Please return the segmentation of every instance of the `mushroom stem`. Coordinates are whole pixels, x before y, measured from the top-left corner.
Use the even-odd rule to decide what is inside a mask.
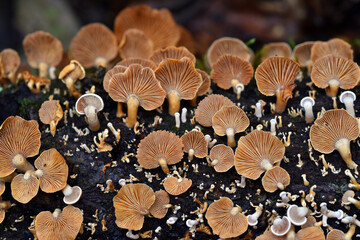
[[[127,127],[131,128],[136,124],[137,120],[137,115],[139,104],[139,103],[138,99],[134,96],[130,96],[130,97],[127,101],[127,110],[128,116],[127,121],[126,123]]]
[[[304,104],[305,115],[305,119],[306,123],[310,123],[313,122],[314,119],[313,108],[312,109],[313,106],[310,101],[306,101]]]
[[[228,146],[233,147],[237,146],[236,145],[234,135],[235,137],[235,132],[233,128],[227,128],[226,131],[227,138],[227,142]]]
[[[355,117],[354,102],[353,98],[349,97],[345,97],[343,100],[344,105],[345,103],[346,110],[351,116]]]
[[[57,208],[57,209],[54,210],[53,214],[52,214],[55,219],[57,219],[61,213],[61,210]]]
[[[158,160],[160,166],[165,174],[169,174],[169,170],[166,160],[163,158],[162,158]]]
[[[354,234],[355,234],[356,226],[355,224],[351,224],[349,229],[347,233],[344,235],[344,239],[347,240],[351,240]]]
[[[350,169],[354,169],[358,166],[357,165],[352,159],[350,149],[350,142],[348,139],[344,138],[342,138],[335,143],[335,147],[336,149],[340,154],[347,165]]]
[[[176,91],[172,91],[167,95],[169,106],[169,113],[170,115],[174,115],[175,113],[180,111],[180,102],[181,100],[177,92]]]
[[[56,125],[55,121],[51,121],[50,124],[50,132],[52,136],[54,136],[56,132],[56,128],[57,124]]]
[[[69,93],[76,98],[79,98],[81,95],[81,93],[76,90],[74,86],[75,82],[75,80],[69,76],[65,78],[65,84],[68,89]]]
[[[329,83],[328,87],[326,87],[325,91],[327,95],[331,97],[335,97],[337,94],[339,87],[340,84],[338,80],[334,79],[331,79],[329,82]]]
[[[94,131],[98,131],[100,127],[100,123],[97,115],[97,111],[96,107],[92,106],[93,105],[88,105],[84,110],[86,116],[87,122],[89,126],[90,130]]]
[[[43,176],[43,170],[39,169],[34,172],[35,176],[39,178]]]
[[[107,64],[107,60],[105,58],[99,57],[95,59],[95,64],[97,68],[101,66],[101,67],[106,68]]]
[[[280,182],[278,182],[277,185],[278,189],[283,190],[285,189],[284,185]]]
[[[356,208],[360,209],[360,201],[352,197],[348,197],[348,201],[353,204]]]
[[[295,84],[291,84],[293,85],[288,86],[283,89],[279,89],[276,93],[276,97],[277,99],[276,103],[275,110],[276,113],[280,113],[284,112],[285,109],[288,101],[291,97],[292,99],[292,93],[293,89],[297,86]]]
[[[239,82],[236,86],[236,92],[235,92],[237,95],[237,99],[239,100],[241,96],[241,94],[244,89],[244,85],[240,83]]]
[[[210,165],[213,167],[216,166],[219,162],[219,160],[217,159],[213,159],[215,160],[211,161]]]
[[[273,164],[271,164],[269,160],[265,159],[264,158],[261,162],[260,166],[261,168],[262,169],[266,171],[271,170],[269,169],[273,168]]]
[[[45,63],[40,63],[39,66],[39,77],[42,78],[47,78],[48,74],[48,65]]]
[[[262,116],[261,103],[259,102],[257,102],[255,106],[256,106],[255,111],[255,115],[259,120]]]
[[[236,206],[237,207],[233,207],[230,212],[231,215],[234,216],[238,214],[241,210],[240,207]]]
[[[119,118],[124,116],[125,114],[123,110],[123,106],[121,102],[118,102],[117,105],[117,110],[116,117],[117,117]]]
[[[194,159],[193,158],[195,151],[194,153],[194,149],[189,149],[188,154],[188,158],[190,161]]]
[[[62,191],[64,195],[64,196],[68,196],[72,194],[73,191],[71,186],[67,184],[66,186]]]
[[[12,162],[16,169],[20,170],[25,172],[29,170],[33,171],[34,169],[34,167],[27,161],[25,157],[20,154],[18,154],[13,157]]]

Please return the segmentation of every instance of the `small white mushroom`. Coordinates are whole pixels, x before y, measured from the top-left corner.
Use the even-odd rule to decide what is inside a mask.
[[[290,221],[288,217],[285,216],[281,218],[279,217],[278,217],[274,220],[273,224],[270,229],[273,234],[277,236],[282,236],[286,235],[289,231],[291,227],[291,225]]]
[[[126,237],[127,237],[131,239],[139,239],[139,235],[138,234],[134,234],[133,235],[132,230],[128,230],[127,234],[126,232]]]
[[[339,98],[341,103],[344,103],[346,108],[346,111],[351,115],[354,117],[355,117],[354,102],[356,99],[356,95],[351,91],[346,91],[342,93]]]
[[[64,195],[63,202],[69,205],[75,204],[80,198],[82,194],[82,189],[78,186],[71,187],[71,186],[67,184],[67,185],[62,191]]]
[[[327,203],[323,202],[320,205],[321,209],[320,211],[322,214],[322,224],[324,227],[328,226],[327,221],[328,218],[337,218],[339,220],[343,218],[344,214],[345,213],[341,210],[335,211],[328,210],[327,205]]]
[[[200,222],[197,220],[188,219],[186,222],[186,226],[190,228],[195,226]]]
[[[180,113],[176,112],[174,115],[175,119],[175,122],[176,128],[180,128]]]
[[[237,95],[237,99],[240,99],[241,95],[241,93],[244,89],[244,85],[240,83],[239,83],[237,84],[236,84],[234,89],[233,89],[234,91]]]
[[[256,106],[255,109],[255,115],[259,120],[262,116],[262,110],[261,108],[262,106],[260,102],[258,102],[254,105]]]
[[[277,203],[276,202],[276,207],[283,207],[287,206],[287,204],[290,200],[289,195],[290,194],[284,191],[282,191],[279,195],[281,198],[281,202]]]
[[[249,225],[252,226],[256,226],[258,222],[258,219],[262,213],[263,209],[263,205],[262,204],[258,204],[260,205],[255,208],[255,213],[252,214],[247,216],[248,222]]]
[[[186,108],[182,108],[181,118],[181,122],[184,123],[186,123],[187,119],[186,120],[187,110]]]
[[[120,129],[118,129],[116,130],[111,122],[108,122],[107,126],[111,131],[114,135],[117,143],[118,141],[119,143],[120,137]]]
[[[305,111],[305,120],[308,124],[309,123],[313,122],[314,118],[313,109],[312,109],[315,104],[315,102],[313,98],[309,97],[304,97],[300,102],[301,107],[303,107]]]
[[[293,225],[300,226],[306,223],[307,219],[306,216],[308,213],[309,209],[306,207],[299,207],[296,205],[292,205],[288,208],[287,212],[287,216]]]
[[[99,112],[103,109],[104,105],[102,98],[98,95],[93,93],[89,93],[82,95],[77,101],[75,105],[75,109],[78,114],[82,115],[86,114],[86,120],[89,125],[90,130],[94,131],[98,131],[100,127],[100,123],[97,114]]]
[[[169,217],[171,218],[167,219],[166,224],[171,225],[175,224],[175,222],[179,219],[176,217]]]
[[[271,134],[275,136],[276,134],[276,125],[277,123],[275,119],[271,119],[270,122],[270,130]]]

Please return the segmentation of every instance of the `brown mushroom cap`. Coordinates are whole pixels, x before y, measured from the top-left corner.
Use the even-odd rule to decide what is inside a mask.
[[[164,182],[163,184],[165,189],[168,193],[172,195],[177,196],[185,192],[190,188],[192,184],[192,180],[190,179],[179,177],[181,178],[175,177],[166,177]]]
[[[54,213],[47,211],[40,212],[35,219],[35,225],[36,235],[39,240],[48,239],[75,239],[79,232],[83,221],[83,215],[80,209],[72,206],[73,205],[69,205],[64,208],[62,213],[60,209],[55,209]]]
[[[202,82],[202,83],[199,88],[196,94],[196,96],[200,96],[204,95],[208,92],[210,88],[211,82],[209,75],[204,71],[199,69],[196,69],[197,72],[201,74]]]
[[[254,239],[257,240],[286,240],[286,235],[284,236],[276,236],[269,230],[266,231],[261,235]]]
[[[119,53],[121,57],[121,58],[125,59],[130,58],[140,58],[149,59],[153,52],[153,42],[147,37],[143,31],[138,29],[133,28],[129,28],[131,29],[126,30],[119,45]]]
[[[177,59],[179,60],[184,57],[188,57],[193,63],[195,66],[196,60],[196,59],[194,55],[185,47],[178,47],[170,46],[164,49],[160,49],[154,52],[150,58],[150,59],[158,65],[162,62],[161,61],[167,58],[172,59]]]
[[[21,170],[25,171],[32,168],[25,158],[34,156],[38,154],[41,144],[40,139],[41,135],[37,121],[33,120],[27,121],[18,116],[9,116],[3,123],[0,128],[0,177],[4,177],[10,175],[17,168]]]
[[[218,235],[222,238],[229,238],[236,237],[240,235],[246,231],[248,227],[248,223],[247,219],[245,215],[241,213],[241,208],[238,206],[234,207],[232,200],[226,197],[223,197],[209,206],[205,216],[209,224],[213,231],[213,233]]]
[[[352,203],[348,200],[349,197],[354,198],[355,194],[355,192],[351,190],[346,191],[343,195],[342,200],[342,205],[348,205]]]
[[[330,55],[337,56],[352,60],[353,58],[353,50],[351,49],[351,45],[346,42],[343,40],[336,38],[335,38],[326,42],[316,41],[311,49],[311,59],[313,63],[323,56]]]
[[[225,54],[219,58],[217,62],[212,66],[211,77],[218,86],[223,89],[228,89],[232,87],[235,88],[236,85],[240,83],[244,85],[247,85],[253,77],[254,71],[252,65],[247,61],[243,59],[233,55]]]
[[[304,67],[305,66],[311,62],[311,49],[315,42],[311,41],[307,41],[296,45],[293,51],[293,58],[298,62],[300,66]]]
[[[198,105],[197,109],[195,111],[195,115],[196,121],[200,123],[202,126],[207,127],[211,127],[212,125],[212,120],[215,113],[219,111],[223,106],[235,106],[235,105],[231,100],[226,97],[222,95],[215,94],[211,94],[203,99]]]
[[[234,167],[234,153],[231,147],[229,147],[223,144],[220,144],[213,147],[210,152],[211,166],[213,166],[216,172],[225,172],[229,170],[233,165]]]
[[[247,178],[255,180],[260,177],[261,174],[267,170],[271,169],[274,163],[280,161],[283,157],[285,152],[285,148],[282,142],[278,138],[274,136],[269,132],[254,130],[249,134],[244,137],[241,137],[238,142],[238,145],[235,152],[235,160],[234,162],[237,173]]]
[[[138,5],[140,6],[130,7],[126,8],[120,12],[117,16],[114,23],[114,32],[119,43],[127,29],[134,28],[143,31],[146,36],[152,41],[154,50],[156,50],[170,46],[175,46],[180,37],[180,32],[169,10],[165,9],[159,9],[161,10],[153,9],[146,5]]]
[[[8,201],[2,201],[1,195],[0,197],[0,224],[2,223],[5,218],[5,211],[11,207],[11,203]]]
[[[110,29],[109,29],[104,25],[100,23],[94,23],[83,26],[72,40],[70,46],[71,53],[74,58],[82,64],[85,68],[89,68],[94,66],[98,67],[99,66],[106,67],[109,61],[115,58],[117,54],[117,42],[115,36]]]
[[[0,196],[4,193],[5,189],[5,183],[4,182],[0,180]]]
[[[334,229],[330,231],[327,235],[326,239],[329,240],[346,240],[345,235],[343,231],[336,229]]]
[[[258,89],[261,93],[267,96],[271,96],[276,95],[277,99],[275,112],[282,113],[285,109],[287,101],[292,97],[292,90],[295,88],[294,81],[300,70],[299,64],[289,58],[283,57],[270,57],[260,64],[256,70],[255,74],[255,78],[257,83]]]
[[[74,84],[78,79],[83,79],[86,75],[85,71],[83,67],[79,62],[75,60],[71,60],[69,64],[64,67],[59,74],[59,79],[61,79],[65,84],[67,78],[71,78]]]
[[[155,201],[153,205],[151,206],[149,210],[151,215],[156,218],[160,219],[164,218],[168,210],[168,206],[170,201],[169,196],[167,192],[163,190],[160,190],[155,192]]]
[[[16,78],[15,74],[21,63],[21,62],[20,58],[18,54],[15,50],[8,48],[3,50],[2,50],[0,54],[1,64],[2,69],[4,72],[2,73],[6,75],[2,77],[6,77],[10,79],[12,83],[15,83],[16,82]]]
[[[24,174],[19,174],[15,176],[11,183],[11,192],[14,199],[21,203],[25,204],[27,203],[37,195],[39,188],[39,180],[34,176],[32,171],[28,171]]]
[[[307,227],[309,228],[305,228],[298,231],[296,235],[296,239],[299,240],[325,240],[325,236],[323,230],[317,227]]]
[[[147,169],[152,169],[161,166],[164,172],[168,173],[167,165],[177,164],[182,159],[183,155],[183,144],[181,140],[178,136],[173,133],[165,131],[154,131],[140,141],[137,151],[137,159],[141,166]]]
[[[127,229],[132,230],[139,230],[142,228],[144,220],[144,216],[148,215],[150,207],[154,204],[156,198],[154,192],[150,187],[145,184],[128,184],[124,185],[113,199],[113,204],[115,208],[116,222],[118,227]]]
[[[184,144],[184,152],[189,153],[189,159],[191,160],[194,155],[199,158],[203,158],[207,156],[207,143],[204,136],[202,132],[194,130],[191,131],[181,136],[182,143]]]
[[[107,72],[104,77],[103,82],[103,86],[105,91],[108,92],[109,90],[109,84],[113,76],[114,76],[119,73],[124,73],[126,70],[128,68],[122,65],[115,65],[113,68],[108,71]]]
[[[118,66],[123,66],[127,68],[128,67],[133,64],[138,64],[144,67],[146,67],[150,68],[155,71],[157,67],[157,65],[152,61],[148,59],[138,58],[129,58],[121,61],[116,64]]]
[[[277,56],[290,58],[292,53],[292,52],[291,48],[289,44],[285,42],[276,42],[274,43],[269,43],[264,45],[262,52],[263,57],[262,59],[264,60],[270,57]]]
[[[191,33],[185,28],[183,26],[177,25],[178,28],[180,32],[180,37],[176,45],[177,46],[183,46],[187,48],[190,52],[195,54],[196,50],[195,43],[194,39]]]
[[[290,176],[286,170],[280,167],[276,166],[271,169],[267,171],[264,175],[262,179],[262,184],[266,192],[275,192],[277,189],[284,190],[286,186],[290,185]]]
[[[350,89],[355,87],[360,79],[360,69],[358,65],[350,59],[346,59],[341,57],[331,55],[327,55],[318,59],[314,62],[311,74],[311,78],[313,82],[317,87],[321,88],[325,88],[329,87],[331,89],[327,89],[327,94],[330,96],[336,96],[338,88],[345,89]]]
[[[63,117],[63,111],[60,104],[58,100],[49,100],[44,102],[43,102],[39,110],[39,115],[40,121],[44,124],[50,124],[50,131],[53,136],[54,136],[56,131],[56,127],[58,123]]]
[[[40,183],[40,187],[44,192],[51,193],[62,190],[66,185],[68,174],[68,167],[65,160],[59,152],[54,148],[47,150],[42,152],[40,156],[35,160],[34,165],[38,169],[35,173],[39,179]]]

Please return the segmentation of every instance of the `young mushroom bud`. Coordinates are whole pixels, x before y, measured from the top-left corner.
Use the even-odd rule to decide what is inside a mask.
[[[291,226],[291,223],[288,217],[285,216],[281,218],[279,217],[275,218],[273,224],[270,229],[273,234],[277,236],[283,236],[287,234],[290,230]]]
[[[313,110],[312,108],[315,104],[315,102],[313,98],[309,97],[304,97],[300,102],[301,107],[303,107],[305,111],[305,120],[308,124],[309,123],[313,122],[314,118]]]
[[[86,114],[86,120],[89,126],[90,130],[94,131],[98,131],[100,128],[100,124],[97,113],[103,109],[104,105],[102,98],[98,95],[93,93],[88,93],[83,95],[77,100],[77,101],[75,105],[75,109],[77,113],[82,115]]]
[[[71,187],[71,186],[67,184],[65,188],[62,191],[64,195],[63,202],[69,205],[70,205],[74,204],[80,200],[82,193],[82,189],[78,186]]]
[[[252,214],[247,216],[248,221],[248,225],[251,226],[256,226],[258,223],[258,219],[262,213],[263,211],[263,206],[262,204],[258,204],[260,205],[255,208],[255,213]]]
[[[50,133],[54,136],[56,132],[56,127],[58,123],[63,117],[63,111],[60,104],[58,100],[49,100],[44,102],[43,102],[40,109],[39,110],[39,117],[41,122],[45,124],[50,124]]]
[[[346,110],[351,116],[355,117],[355,114],[354,103],[356,99],[356,94],[351,91],[344,91],[340,96],[339,98],[341,103],[343,103],[345,104]]]
[[[82,94],[76,90],[74,86],[76,81],[85,77],[85,71],[81,64],[79,62],[75,60],[71,60],[70,64],[69,64],[63,68],[61,72],[59,73],[59,77],[66,86],[70,94],[76,98],[79,98]]]

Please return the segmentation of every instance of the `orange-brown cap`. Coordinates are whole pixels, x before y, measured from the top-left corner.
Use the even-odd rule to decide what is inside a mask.
[[[224,106],[235,106],[235,105],[231,100],[226,97],[222,95],[215,94],[211,94],[203,99],[198,105],[197,109],[195,111],[195,115],[196,121],[200,123],[202,126],[207,127],[211,127],[212,125],[212,121],[214,114],[218,111]]]
[[[204,95],[208,92],[210,88],[211,82],[209,75],[204,71],[199,69],[196,69],[197,72],[201,74],[202,82],[202,83],[199,88],[196,94],[196,96],[200,96]]]
[[[293,51],[293,59],[298,62],[300,66],[304,67],[308,65],[311,61],[311,49],[315,42],[311,41],[307,41],[296,45]]]
[[[170,46],[175,46],[180,37],[180,32],[169,10],[165,9],[159,9],[161,10],[153,9],[146,5],[138,5],[140,6],[130,7],[126,8],[119,13],[116,18],[114,24],[114,32],[119,43],[127,29],[134,28],[143,31],[146,36],[152,41],[154,50],[156,50]]]
[[[330,231],[327,235],[326,239],[329,240],[348,240],[345,237],[345,235],[343,231],[336,229],[334,229]]]
[[[5,218],[5,211],[11,207],[11,203],[8,201],[2,201],[1,195],[0,197],[0,224],[2,223]]]
[[[127,67],[122,65],[115,65],[113,68],[108,71],[107,72],[104,77],[103,82],[103,86],[105,91],[108,92],[109,90],[109,84],[113,76],[119,73],[124,73],[126,71]]]
[[[33,171],[29,170],[31,171],[28,171],[24,174],[19,174],[15,176],[11,183],[11,193],[14,199],[21,203],[25,204],[27,203],[33,198],[37,195],[39,188],[39,180],[33,175]]]
[[[49,124],[50,126],[50,131],[53,137],[55,135],[56,131],[56,127],[58,123],[63,117],[63,111],[60,104],[58,100],[49,100],[44,102],[43,102],[39,110],[39,115],[40,121],[44,124]]]
[[[311,74],[311,78],[313,82],[317,87],[322,88],[326,88],[327,95],[334,97],[337,93],[339,88],[344,89],[350,89],[356,86],[360,79],[360,69],[358,65],[350,59],[346,59],[341,57],[331,55],[327,55],[318,59],[314,62]]]
[[[127,58],[129,59],[124,59],[116,64],[116,66],[123,66],[127,68],[128,67],[133,64],[138,64],[144,67],[146,67],[150,68],[155,71],[157,67],[157,66],[152,60],[140,58]]]
[[[355,194],[355,192],[351,190],[349,190],[345,192],[342,197],[342,201],[341,199],[342,203],[340,204],[345,205],[350,205],[351,203],[348,198],[354,198]]]
[[[69,64],[64,67],[59,74],[59,79],[61,79],[65,84],[66,82],[66,78],[71,78],[73,81],[74,84],[78,79],[83,79],[86,75],[85,71],[83,67],[79,62],[75,60],[71,60]]]
[[[300,70],[299,64],[289,58],[283,57],[270,57],[260,64],[256,70],[255,74],[255,78],[257,83],[258,89],[261,93],[267,96],[271,96],[276,95],[277,99],[275,112],[281,113],[285,110],[287,102],[292,96],[292,90],[295,88],[294,81]]]
[[[218,61],[220,57],[226,54],[228,54],[239,57],[245,60],[249,61],[250,59],[250,55],[247,49],[247,46],[240,40],[236,38],[227,37],[223,37],[214,41],[208,49],[206,55],[208,66],[211,67]]]
[[[34,174],[39,178],[40,182],[40,186],[41,190],[48,193],[52,193],[64,189],[66,185],[68,174],[68,167],[65,160],[59,152],[54,148],[47,150],[42,152],[40,156],[35,160],[34,164],[37,170]]]
[[[155,201],[154,203],[149,210],[151,215],[156,218],[160,219],[164,218],[167,212],[169,207],[172,206],[168,203],[170,202],[169,196],[167,192],[163,190],[160,190],[155,192]]]
[[[158,65],[165,59],[168,58],[173,59],[177,59],[179,60],[184,57],[188,57],[193,63],[195,66],[196,60],[196,59],[194,55],[185,47],[178,47],[170,46],[164,49],[160,49],[154,52],[150,58],[150,59]]]
[[[265,44],[262,50],[262,59],[263,61],[269,57],[278,56],[290,58],[292,53],[292,52],[291,48],[289,44],[285,42],[274,42],[276,43],[271,43]]]
[[[154,204],[156,198],[154,192],[150,187],[145,184],[128,184],[124,185],[113,199],[113,203],[115,210],[116,219],[116,223],[118,227],[127,229],[132,230],[139,230],[142,228],[144,221],[144,216],[149,215],[149,211],[150,207]]]
[[[183,46],[187,48],[191,53],[195,54],[196,52],[195,42],[193,37],[191,33],[185,28],[183,26],[177,25],[177,26],[179,29],[180,33],[180,37],[176,45],[177,46]]]
[[[234,154],[233,149],[223,144],[220,144],[213,147],[210,152],[210,157],[211,161],[210,165],[214,168],[216,172],[225,172],[229,170],[233,165],[234,167]]]
[[[98,67],[99,66],[106,67],[109,62],[116,57],[117,53],[117,42],[115,37],[111,30],[108,29],[104,24],[98,23],[91,23],[81,28],[80,30],[72,40],[70,46],[71,53],[74,59],[80,62],[85,68],[89,68],[94,66]]]
[[[352,60],[353,58],[353,51],[350,44],[349,44],[343,40],[336,38],[335,38],[326,42],[316,41],[311,49],[311,59],[313,63],[320,58],[324,56],[329,55],[337,56]]]
[[[264,175],[262,179],[262,184],[266,192],[275,192],[277,189],[284,190],[286,186],[290,185],[290,176],[286,170],[278,166],[276,166],[271,169],[267,171]]]
[[[130,28],[125,31],[121,41],[119,45],[119,53],[121,57],[121,58],[125,59],[130,58],[140,58],[149,59],[153,52],[153,42],[147,37],[143,31],[135,28]]]
[[[52,239],[75,239],[79,232],[83,221],[83,215],[82,211],[78,208],[68,205],[63,210],[57,209],[52,213],[48,211],[41,212],[36,216],[35,221],[35,225],[36,235],[39,240]]]
[[[168,165],[175,164],[182,160],[183,154],[183,149],[184,145],[179,137],[173,133],[165,131],[154,131],[140,141],[137,151],[137,159],[141,166],[147,169],[152,169],[161,166],[165,173],[169,173]]]
[[[195,130],[193,130],[181,136],[182,143],[184,144],[184,152],[188,153],[189,157],[189,160],[192,160],[194,155],[195,156],[199,158],[203,158],[207,156],[207,143],[204,136],[202,132]]]
[[[214,130],[217,135],[222,136],[227,135],[227,142],[230,147],[235,147],[236,145],[235,139],[234,137],[236,133],[243,132],[249,126],[250,122],[244,111],[236,106],[224,106],[217,112],[216,112],[212,119],[212,126]]]
[[[34,120],[27,121],[18,116],[9,116],[3,123],[0,128],[0,177],[4,177],[10,175],[17,168],[21,170],[28,170],[33,168],[26,160],[27,157],[31,157],[37,155],[39,151],[41,144],[40,140],[41,136],[38,123]]]
[[[266,231],[261,235],[254,239],[257,240],[286,240],[286,235],[284,236],[276,236],[269,230]]]
[[[321,228],[315,227],[307,227],[309,228],[305,228],[298,231],[296,235],[296,239],[299,240],[325,240],[325,236],[323,231]]]
[[[21,63],[21,61],[17,51],[16,51],[12,49],[8,48],[3,50],[0,52],[1,65],[3,72],[2,74],[5,75],[1,77],[9,78],[10,79],[12,83],[16,83],[16,76],[15,74]]]
[[[226,197],[223,197],[209,206],[205,216],[209,224],[213,231],[213,233],[218,235],[222,238],[229,238],[236,237],[240,235],[246,231],[248,227],[248,222],[246,217],[242,212],[241,208],[238,206],[234,206],[232,200]]]
[[[165,180],[163,184],[166,191],[170,194],[176,196],[181,194],[185,192],[190,188],[192,184],[192,180],[190,179],[184,178],[179,175],[177,172],[178,177],[166,177]]]
[[[249,134],[239,139],[235,154],[235,160],[234,162],[237,173],[247,178],[255,180],[260,177],[262,173],[272,168],[274,163],[280,161],[283,157],[285,152],[285,148],[283,144],[277,137],[273,136],[270,132],[266,132],[258,130],[254,130]]]
[[[181,59],[164,59],[155,71],[156,78],[160,83],[162,87],[166,92],[169,105],[169,113],[173,115],[180,110],[180,99],[190,100],[194,98],[202,82],[201,74],[197,72],[191,59],[184,57]]]

